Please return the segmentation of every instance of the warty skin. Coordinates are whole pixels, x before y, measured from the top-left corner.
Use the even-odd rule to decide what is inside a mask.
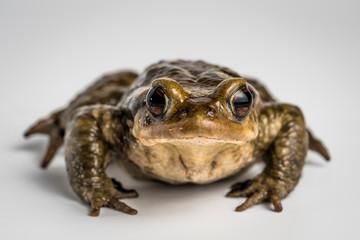
[[[48,150],[42,162],[44,168],[48,165],[59,147],[65,145],[66,165],[71,186],[76,194],[91,206],[90,215],[95,216],[99,215],[101,207],[108,207],[130,214],[137,214],[135,210],[118,199],[138,196],[137,191],[124,189],[119,182],[107,176],[105,170],[110,162],[116,162],[134,177],[148,179],[154,179],[173,184],[182,184],[186,183],[205,184],[235,175],[258,159],[262,159],[266,165],[262,173],[253,179],[233,185],[227,197],[247,197],[246,201],[235,209],[240,212],[253,205],[266,201],[271,201],[276,212],[282,211],[281,199],[291,192],[299,181],[308,149],[316,151],[326,159],[330,159],[328,152],[321,142],[314,137],[306,127],[301,110],[296,106],[277,102],[260,82],[250,79],[244,79],[230,69],[200,61],[161,61],[148,67],[141,75],[128,71],[123,71],[107,75],[101,78],[74,99],[67,107],[56,112],[32,126],[24,135],[29,136],[36,133],[48,134],[50,138]]]

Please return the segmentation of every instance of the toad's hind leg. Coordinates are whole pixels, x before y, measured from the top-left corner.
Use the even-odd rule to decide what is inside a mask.
[[[73,100],[66,108],[62,109],[39,121],[29,128],[25,133],[25,138],[34,134],[43,134],[48,135],[50,139],[46,153],[42,161],[41,165],[42,169],[47,167],[58,150],[63,144],[66,126],[68,121],[72,118],[77,109],[81,107],[98,104],[115,105],[119,102],[124,92],[128,87],[136,78],[137,74],[131,71],[120,71],[111,74],[107,74],[100,78],[77,96]]]
[[[63,145],[64,131],[61,127],[59,121],[59,116],[62,114],[63,110],[61,110],[54,113],[49,117],[41,120],[27,130],[23,136],[28,137],[33,134],[44,134],[49,136],[49,141],[46,153],[45,154],[41,163],[41,168],[46,168],[49,164],[59,148]]]

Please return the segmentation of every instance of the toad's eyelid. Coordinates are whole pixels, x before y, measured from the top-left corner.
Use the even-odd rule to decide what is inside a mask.
[[[165,107],[164,113],[168,112],[166,111],[170,108],[171,100],[170,99],[166,94],[165,92],[165,99],[167,100],[166,103],[167,103]]]
[[[213,97],[218,97],[226,99],[239,89],[248,87],[247,86],[247,84],[245,80],[241,78],[232,78],[225,80],[218,84],[211,95]]]

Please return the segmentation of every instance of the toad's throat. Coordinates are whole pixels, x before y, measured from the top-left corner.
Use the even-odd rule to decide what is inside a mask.
[[[197,141],[193,137],[190,141],[184,141],[171,139],[172,142],[164,142],[146,146],[140,143],[139,147],[137,151],[132,151],[130,155],[131,159],[142,171],[148,177],[160,180],[174,184],[191,183],[203,184],[204,183],[209,183],[234,174],[238,170],[248,164],[252,160],[250,144],[241,145],[229,143],[228,141],[220,142],[215,139],[211,139],[207,141],[200,141],[196,144],[193,143]]]

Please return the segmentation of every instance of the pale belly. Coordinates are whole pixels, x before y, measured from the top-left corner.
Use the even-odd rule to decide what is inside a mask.
[[[121,165],[127,169],[131,174],[137,177],[142,177],[160,180],[168,183],[175,184],[190,183],[203,184],[213,182],[228,177],[237,173],[243,168],[253,161],[253,146],[249,144],[241,146],[235,144],[212,142],[204,144],[190,142],[174,142],[170,143],[160,143],[150,146],[146,146],[139,143],[134,144],[132,148],[127,153],[126,161],[122,161]]]

